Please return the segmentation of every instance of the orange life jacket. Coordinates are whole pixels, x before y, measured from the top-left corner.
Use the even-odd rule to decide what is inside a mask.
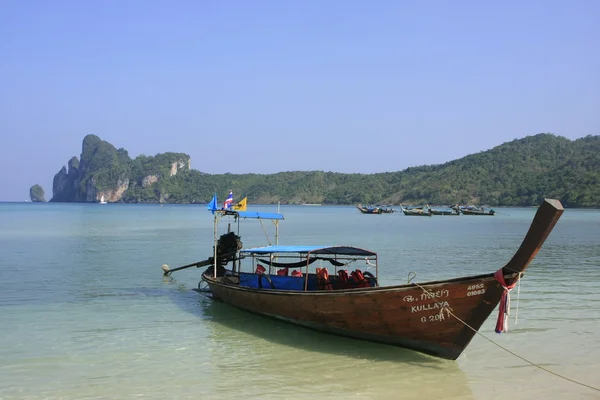
[[[349,281],[349,276],[347,270],[340,270],[338,271],[339,279],[339,284],[340,288],[344,289],[352,287],[351,283]]]
[[[358,269],[354,270],[351,274],[353,281],[355,287],[366,287],[370,286],[369,283],[364,277],[363,273]]]
[[[262,265],[258,264],[257,265],[256,270],[256,274],[263,274],[266,270]]]
[[[318,282],[319,289],[320,288],[326,290],[330,290],[334,289],[329,279],[327,268],[317,268],[316,271]]]
[[[288,274],[288,272],[289,268],[285,267],[287,268],[280,269],[277,271],[277,275],[282,276],[287,276]]]

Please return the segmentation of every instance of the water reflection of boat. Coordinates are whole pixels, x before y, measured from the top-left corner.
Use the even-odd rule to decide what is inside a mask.
[[[239,236],[231,231],[219,238],[215,230],[214,256],[202,265],[213,264],[202,275],[202,280],[207,283],[214,298],[244,310],[325,332],[404,347],[446,359],[456,359],[467,346],[479,328],[505,296],[505,288],[515,284],[537,253],[563,212],[561,204],[556,200],[546,200],[540,207],[523,242],[510,261],[494,273],[436,281],[383,287],[378,286],[378,255],[372,251],[350,246],[284,246],[274,245],[243,250]],[[269,219],[279,222],[283,215],[225,211],[216,211],[215,216],[215,229],[222,217]],[[358,268],[359,262],[366,263],[367,269],[374,266],[373,274],[368,274]],[[250,268],[242,267],[242,259],[250,259]],[[324,264],[328,265],[336,271],[330,277]],[[310,269],[310,265],[318,261],[322,268]],[[230,261],[233,265],[229,271],[224,268]],[[349,267],[356,268],[351,274],[346,273]]]
[[[219,351],[206,351],[204,362],[208,362],[218,376],[226,376],[240,366],[251,366],[253,374],[238,374],[235,379],[211,388],[214,397],[233,399],[232,393],[244,393],[246,398],[276,399],[281,398],[281,387],[293,388],[293,393],[283,397],[298,398],[309,396],[316,398],[341,398],[397,399],[406,397],[398,394],[398,387],[411,387],[408,398],[431,399],[455,399],[468,400],[474,398],[466,375],[458,363],[440,360],[409,350],[325,334],[253,315],[229,306],[221,302],[201,301],[200,310],[208,331],[206,343],[212,343]],[[330,371],[336,379],[314,380],[318,373],[311,366],[319,366],[319,370]],[[350,384],[357,376],[359,370],[361,381],[369,384]],[[194,304],[189,304],[185,310],[193,308]]]

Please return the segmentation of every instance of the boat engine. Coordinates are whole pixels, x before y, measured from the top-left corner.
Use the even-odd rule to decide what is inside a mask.
[[[231,261],[236,260],[237,252],[243,248],[243,244],[240,237],[233,232],[229,232],[220,236],[217,242],[217,272],[216,276],[225,276],[225,265]],[[213,273],[213,267],[212,265],[204,272],[209,275]],[[209,257],[210,261],[214,260],[214,257]]]

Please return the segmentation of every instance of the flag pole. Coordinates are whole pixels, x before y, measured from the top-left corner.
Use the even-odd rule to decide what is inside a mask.
[[[214,238],[213,255],[214,259],[213,266],[213,278],[217,279],[216,278],[217,274],[217,244],[218,246],[217,240],[217,236],[218,220],[217,222],[218,217],[218,213],[215,213],[214,218]]]
[[[277,220],[275,220],[275,244],[278,245],[278,235],[279,237],[278,231],[278,227],[279,221]],[[278,201],[277,213],[280,214],[280,201]]]

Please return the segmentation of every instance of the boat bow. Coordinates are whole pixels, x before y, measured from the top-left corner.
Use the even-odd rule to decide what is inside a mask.
[[[513,286],[522,277],[524,272],[535,257],[565,210],[559,200],[551,199],[546,199],[538,209],[527,233],[518,249],[508,263],[501,268],[504,279],[504,284],[495,279],[496,282],[487,289],[482,300],[474,310],[470,318],[462,322],[464,326],[454,344],[460,348],[465,348],[474,336],[483,323],[499,303],[508,287]]]

